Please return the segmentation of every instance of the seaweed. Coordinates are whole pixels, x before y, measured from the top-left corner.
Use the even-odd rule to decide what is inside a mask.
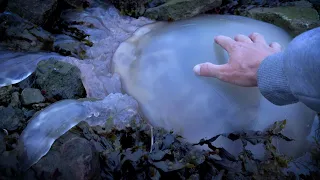
[[[154,128],[154,143],[151,147],[151,139],[150,126],[146,124],[139,127],[128,127],[122,131],[114,130],[104,135],[113,142],[115,148],[102,152],[100,156],[105,179],[162,179],[166,178],[185,179],[210,179],[214,178],[239,179],[259,179],[263,178],[282,179],[290,179],[294,175],[290,174],[285,175],[282,170],[287,167],[291,159],[290,158],[277,153],[276,148],[271,142],[273,138],[280,138],[286,141],[294,141],[280,132],[285,128],[286,120],[275,123],[269,128],[263,132],[257,131],[237,132],[226,134],[221,134],[208,139],[201,139],[199,143],[191,144],[184,142],[182,138],[173,132],[168,132],[160,128]],[[218,148],[211,144],[220,136],[226,137],[232,141],[241,140],[243,145],[243,150],[237,158],[223,148]],[[256,159],[253,155],[246,147],[248,142],[252,144],[263,144],[266,150],[267,160],[263,161]],[[194,147],[196,145],[206,145],[211,149],[205,151]]]

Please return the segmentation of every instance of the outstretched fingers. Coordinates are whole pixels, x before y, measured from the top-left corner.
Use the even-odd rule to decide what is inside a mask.
[[[249,43],[253,43],[251,39],[249,37],[242,34],[237,34],[239,35],[236,35],[234,39],[236,40],[234,41],[240,42]]]
[[[259,43],[267,45],[267,43],[264,37],[265,36],[260,35],[262,34],[257,33],[253,33],[249,35],[249,38],[255,43]]]
[[[225,36],[216,36],[218,37],[214,37],[216,38],[214,39],[216,43],[226,50],[226,51],[230,53],[234,47],[234,46],[236,42],[235,40],[229,37]]]

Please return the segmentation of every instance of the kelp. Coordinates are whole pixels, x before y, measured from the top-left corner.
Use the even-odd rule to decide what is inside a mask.
[[[277,153],[276,148],[272,143],[272,139],[279,138],[289,141],[294,141],[280,132],[285,128],[286,120],[276,122],[269,128],[262,132],[257,131],[237,132],[226,134],[220,134],[209,139],[202,139],[199,143],[193,144],[185,143],[182,138],[178,135],[160,128],[154,128],[154,144],[150,147],[150,139],[152,138],[150,132],[150,128],[147,124],[137,127],[132,126],[120,131],[116,130],[103,135],[108,139],[112,139],[113,147],[101,153],[100,157],[103,163],[104,179],[162,179],[166,178],[185,179],[210,179],[214,178],[239,179],[289,179],[293,177],[293,173],[284,174],[282,170],[288,166],[290,158]],[[237,140],[241,140],[243,145],[243,150],[237,158],[223,148],[218,148],[211,144],[220,136],[224,136],[233,141]],[[266,154],[268,158],[264,160],[255,159],[252,154],[246,147],[248,142],[254,145],[261,144],[265,145]],[[206,145],[211,149],[206,151],[193,147],[197,145]]]

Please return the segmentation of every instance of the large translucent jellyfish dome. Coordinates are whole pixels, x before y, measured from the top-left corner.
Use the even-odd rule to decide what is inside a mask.
[[[137,30],[132,37],[123,42],[116,51],[113,57],[113,70],[120,75],[124,91],[135,98],[139,103],[142,112],[145,117],[152,125],[162,127],[180,134],[189,142],[195,143],[204,138],[210,138],[221,133],[230,133],[236,131],[250,130],[261,131],[277,121],[287,119],[287,124],[283,134],[296,140],[293,142],[278,141],[279,150],[289,155],[296,155],[304,151],[306,139],[316,114],[303,104],[299,103],[285,106],[278,106],[271,103],[262,96],[258,88],[238,87],[212,78],[196,76],[192,70],[197,63],[210,62],[217,64],[223,64],[228,62],[228,53],[213,41],[214,37],[218,35],[224,35],[233,37],[239,34],[248,35],[255,31],[264,35],[268,43],[279,42],[284,49],[293,38],[282,29],[276,26],[263,22],[240,16],[226,15],[206,15],[186,20],[171,22],[158,22],[144,26]],[[219,147],[224,147],[231,152],[240,152],[239,144],[221,137],[213,144]],[[251,146],[259,153],[258,147]]]

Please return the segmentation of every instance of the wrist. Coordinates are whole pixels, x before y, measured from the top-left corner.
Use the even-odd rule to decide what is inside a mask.
[[[287,78],[285,74],[283,59],[283,52],[281,52],[269,56],[264,59],[261,63],[258,69],[257,74],[257,85],[262,95],[271,102],[277,105],[283,105],[298,102],[298,99],[293,95],[291,90],[290,89]]]

